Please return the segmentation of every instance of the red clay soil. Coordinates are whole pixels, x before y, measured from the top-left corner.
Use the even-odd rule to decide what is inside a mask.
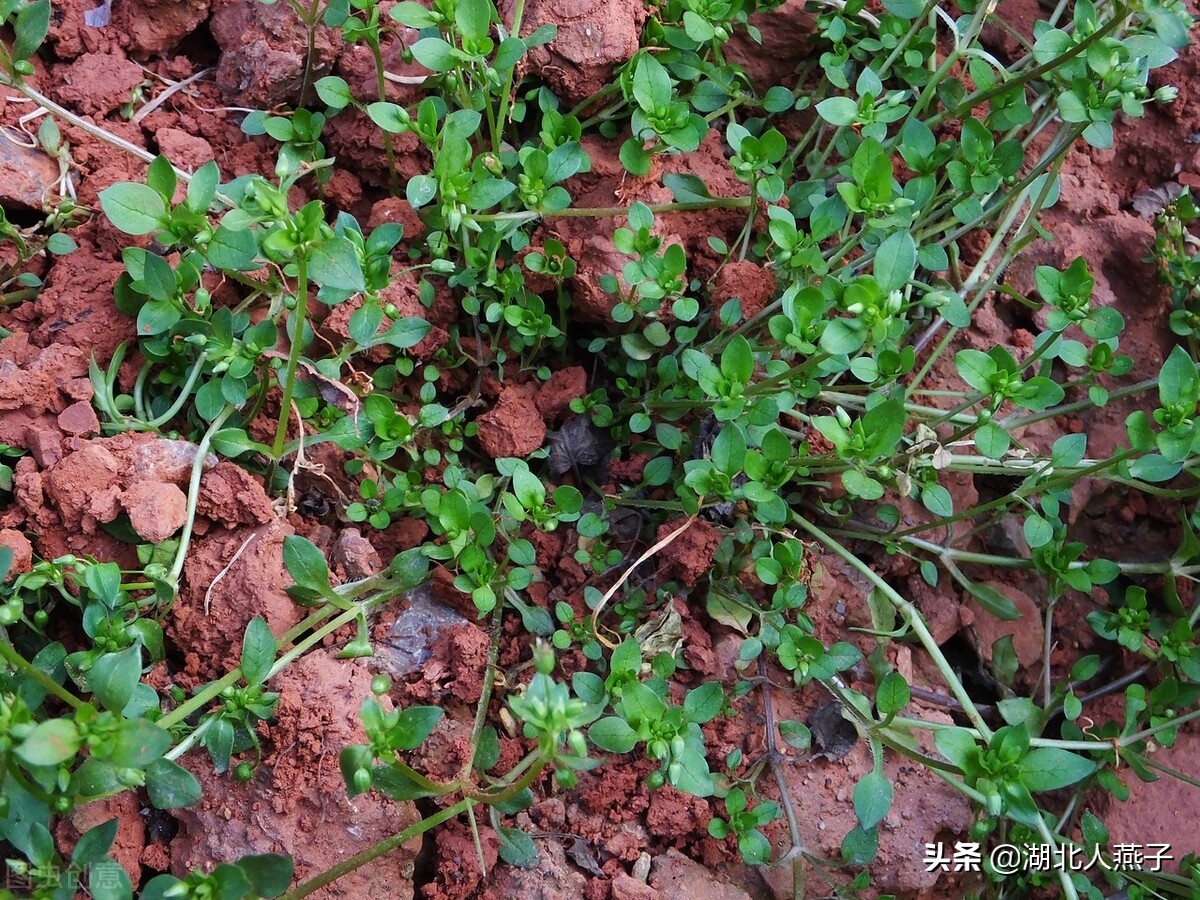
[[[134,548],[109,533],[122,516],[145,541],[161,541],[179,533],[196,446],[141,433],[104,437],[90,404],[89,357],[105,368],[118,345],[136,341],[134,323],[112,305],[122,248],[136,243],[97,217],[71,231],[80,248],[41,271],[47,285],[36,300],[0,312],[0,325],[14,333],[0,342],[0,442],[30,451],[15,466],[13,501],[0,512],[0,544],[14,550],[14,573],[29,569],[33,555],[88,554],[136,568]],[[305,36],[288,4],[233,0],[120,0],[105,29],[82,24],[98,0],[56,1],[50,38],[32,82],[48,95],[125,139],[189,169],[215,158],[224,176],[274,172],[274,145],[240,134],[241,108],[296,103],[305,84],[336,71],[362,100],[374,99],[373,62],[322,25],[315,30],[313,64],[305,73]],[[534,835],[540,862],[524,870],[500,862],[498,836],[481,820],[485,877],[466,823],[455,821],[357,873],[322,896],[455,898],[584,897],[594,900],[724,900],[790,896],[789,869],[742,866],[732,840],[716,841],[705,830],[721,805],[667,789],[647,792],[651,761],[624,758],[581,776],[575,790],[557,790],[546,777],[535,783],[536,804],[510,821]],[[348,801],[337,761],[341,747],[364,739],[356,711],[370,688],[371,669],[320,650],[298,660],[270,685],[281,694],[278,719],[260,730],[264,761],[251,783],[239,784],[195,751],[185,759],[205,787],[200,805],[174,813],[180,831],[169,842],[149,830],[133,793],[76,812],[55,830],[65,848],[91,825],[116,815],[121,825],[114,854],[135,881],[159,871],[184,872],[252,852],[291,852],[303,879],[403,828],[421,814],[374,792]],[[159,687],[193,688],[235,667],[246,622],[260,614],[277,635],[300,620],[302,611],[284,592],[283,539],[299,531],[328,549],[336,579],[361,578],[427,537],[424,523],[403,519],[385,531],[342,529],[298,512],[284,519],[256,474],[216,458],[204,461],[195,538],[184,568],[183,591],[165,619],[170,659],[151,675]],[[1087,257],[1097,281],[1093,301],[1120,309],[1128,326],[1121,348],[1138,362],[1137,378],[1153,375],[1175,342],[1165,325],[1169,304],[1144,262],[1154,230],[1130,205],[1137,192],[1171,181],[1199,188],[1200,50],[1192,46],[1162,77],[1181,88],[1179,101],[1119,127],[1115,150],[1073,149],[1062,172],[1062,200],[1042,220],[1056,239],[1028,247],[1006,276],[1016,291],[1030,291],[1034,268]],[[434,592],[472,620],[436,634],[422,668],[398,679],[390,702],[439,704],[447,713],[412,763],[433,778],[454,778],[469,759],[472,715],[484,683],[488,639],[471,604],[439,569]],[[610,81],[613,68],[634,53],[647,8],[635,0],[529,0],[522,31],[554,22],[559,38],[523,63],[571,106]],[[890,755],[884,771],[897,792],[871,872],[874,888],[907,896],[948,897],[962,894],[923,869],[923,843],[963,835],[971,821],[968,803],[925,770]],[[945,586],[931,590],[910,562],[896,556],[886,576],[919,605],[939,642],[960,634],[986,661],[997,638],[1012,633],[1024,684],[1035,680],[1041,642],[1037,580],[973,572],[1029,613],[1017,631]],[[486,377],[472,447],[490,458],[529,457],[572,416],[568,403],[587,394],[592,371],[576,365],[556,371],[542,386]],[[699,518],[661,554],[655,578],[681,584],[682,652],[695,684],[708,677],[731,681],[740,635],[703,614],[702,590],[722,533]],[[349,110],[331,121],[324,137],[338,164],[327,197],[371,226],[404,223],[403,249],[418,245],[424,228],[406,201],[391,197],[380,130]],[[628,177],[615,155],[619,143],[584,137],[593,167],[567,185],[578,207],[671,201],[663,174],[694,172],[717,197],[745,196],[715,131],[694,154],[668,158],[644,178]],[[872,763],[861,742],[839,759],[792,757],[782,765],[807,850],[834,860],[854,824],[852,788]],[[693,278],[711,282],[713,310],[736,297],[746,319],[774,299],[775,276],[750,261],[720,265],[708,237],[734,242],[746,218],[738,209],[659,216],[655,233],[686,248]],[[534,247],[556,237],[578,264],[570,287],[576,321],[606,326],[615,300],[597,284],[628,262],[607,237],[624,219],[554,219],[533,236]],[[1083,482],[1072,505],[1082,540],[1151,553],[1176,539],[1174,518],[1133,497]],[[823,641],[850,640],[869,653],[874,639],[847,629],[872,627],[863,579],[834,559],[816,558],[807,611]],[[800,0],[789,0],[776,12],[754,16],[767,45],[737,39],[729,52],[757,84],[790,83],[813,25]],[[1110,810],[1114,841],[1197,834],[1197,804],[1167,803],[1152,785]],[[583,616],[590,573],[574,560],[577,538],[560,533],[532,535],[546,580],[528,592],[546,610],[561,599]],[[80,203],[98,207],[97,193],[113,182],[144,178],[144,163],[66,124]],[[705,726],[715,765],[733,749],[743,752],[742,775],[767,750],[760,690],[733,702],[737,715]],[[421,305],[414,276],[400,273],[383,299],[434,326],[412,355],[426,361],[446,345],[461,312],[452,291],[440,284],[432,309]],[[1041,322],[1003,302],[988,302],[962,340],[971,346],[1025,349]],[[1083,597],[1064,598],[1054,670],[1059,676],[1093,644]],[[1089,456],[1102,457],[1124,440],[1132,399],[1091,411],[1074,424],[1089,434]],[[120,116],[137,91],[149,97],[204,68],[213,70],[135,123]],[[773,692],[776,720],[805,721],[827,698],[813,690]],[[915,687],[938,691],[938,676],[906,646],[895,645],[891,661]],[[527,662],[530,637],[512,615],[504,623],[501,664]],[[412,76],[422,71],[400,57],[416,34],[401,28],[382,48],[390,71]],[[401,182],[430,165],[411,134],[396,138]],[[613,485],[637,483],[647,457],[624,450],[607,472]],[[340,452],[326,444],[317,451],[337,491],[356,497],[357,483],[342,473]],[[1186,732],[1164,761],[1186,771],[1196,769],[1196,735]],[[530,748],[525,738],[501,726],[501,766],[513,764]],[[319,332],[333,342],[345,337],[352,304],[327,315]],[[982,485],[964,475],[952,484],[956,507],[977,501]],[[14,126],[30,107],[0,92],[0,125]],[[1027,29],[1031,0],[1005,0],[999,12]],[[1019,435],[1030,446],[1045,450],[1055,434],[1036,424]],[[1022,536],[1000,527],[982,537],[988,547],[1013,546]],[[36,196],[49,190],[58,166],[38,162]],[[419,95],[412,85],[388,84],[389,98],[406,103]],[[777,852],[789,849],[785,822],[766,829]],[[931,388],[958,384],[949,364],[937,366]],[[945,708],[917,701],[921,716],[949,721]],[[488,721],[500,724],[505,692],[496,690]],[[1099,721],[1121,712],[1098,705],[1085,711]],[[129,389],[140,363],[122,367],[122,388]],[[908,523],[926,520],[915,504],[902,505]],[[584,667],[582,654],[566,654],[564,672]],[[661,541],[686,521],[676,518],[654,534]],[[1017,52],[997,30],[993,52]],[[466,395],[471,379],[450,372],[456,390]],[[622,548],[631,559],[646,548],[631,538]]]

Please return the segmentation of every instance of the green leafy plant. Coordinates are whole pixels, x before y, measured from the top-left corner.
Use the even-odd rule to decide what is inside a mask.
[[[196,803],[200,783],[175,760],[200,746],[217,772],[248,780],[261,760],[260,730],[278,707],[270,679],[348,625],[339,657],[372,656],[374,611],[439,569],[490,627],[482,685],[462,771],[432,779],[414,760],[453,709],[385,701],[393,685],[377,678],[359,710],[366,740],[340,751],[349,795],[377,791],[397,801],[438,799],[415,824],[291,890],[302,898],[450,819],[486,810],[506,863],[532,865],[538,847],[510,818],[533,805],[548,776],[564,792],[605,763],[648,759],[646,788],[673,787],[714,805],[709,835],[734,841],[748,865],[772,861],[765,827],[784,818],[795,885],[828,864],[804,848],[777,740],[807,753],[821,729],[774,718],[773,675],[836,699],[835,718],[869,747],[871,766],[855,785],[840,865],[870,866],[895,797],[887,766],[895,756],[934,774],[974,805],[973,839],[1099,846],[1108,836],[1085,802],[1096,787],[1122,796],[1119,766],[1149,780],[1165,768],[1151,755],[1200,714],[1196,614],[1183,599],[1200,571],[1197,404],[1195,206],[1186,192],[1164,205],[1152,254],[1175,303],[1169,326],[1182,339],[1152,376],[1134,384],[1124,317],[1099,300],[1087,260],[1037,268],[1023,290],[1002,278],[1061,194],[1060,174],[1071,146],[1111,147],[1116,122],[1174,97],[1149,79],[1185,45],[1190,17],[1180,2],[1058,6],[1003,60],[981,38],[995,11],[986,3],[822,3],[813,54],[792,83],[758,89],[725,52],[735,33],[761,38],[750,17],[777,4],[737,0],[665,0],[646,21],[639,48],[596,93],[570,108],[526,68],[526,53],[556,39],[555,27],[523,28],[524,2],[502,13],[491,0],[379,3],[374,0],[288,0],[308,39],[298,106],[248,113],[241,130],[279,142],[274,179],[149,160],[145,179],[101,190],[100,211],[130,238],[113,300],[136,324],[138,369],[131,382],[121,374],[133,345],[89,369],[103,430],[165,433],[198,443],[180,536],[138,550],[139,570],[81,557],[41,560],[0,588],[0,833],[22,857],[8,864],[49,897],[74,893],[49,874],[66,863],[51,839],[52,816],[135,787],[160,809]],[[281,552],[303,620],[280,636],[253,618],[231,671],[167,702],[143,677],[167,653],[161,620],[180,590],[209,450],[261,473],[282,510],[298,514],[297,477],[325,478],[334,488],[325,514],[382,530],[413,517],[428,535],[374,576],[338,584],[317,544],[291,534]],[[1038,686],[1018,683],[1011,641],[990,648],[999,701],[982,705],[903,589],[905,572],[1005,620],[1029,615],[983,577],[986,568],[1020,569],[1044,587]],[[424,226],[417,241],[389,222],[368,231],[328,200],[327,128],[352,109],[380,130],[389,184]],[[1085,479],[1176,503],[1183,538],[1168,559],[1127,559],[1083,533],[1071,488]],[[149,881],[148,896],[277,896],[292,882],[290,862],[271,855]],[[50,23],[49,3],[12,0],[0,9],[15,38],[0,54],[5,85],[94,137],[98,128],[25,84]],[[838,641],[807,607],[816,556],[835,555],[865,584],[870,625]],[[1138,675],[1084,690],[1101,672],[1098,652],[1064,666],[1054,656],[1056,616],[1066,602],[1085,603],[1095,637],[1137,657]],[[17,257],[0,278],[3,303],[27,302],[42,285],[25,268],[40,253],[70,253],[68,202],[35,230],[0,224]],[[687,675],[685,607],[732,629],[739,644],[728,684]],[[343,76],[314,77],[315,32],[327,25],[372,54],[373,97],[355,97]],[[761,703],[765,755],[714,766],[705,732]],[[907,710],[914,691],[888,652],[899,642],[943,681],[953,725]],[[555,426],[549,445],[499,451],[478,439],[510,409],[532,407]],[[1011,303],[1037,332],[1018,347],[961,340],[987,303]],[[600,150],[623,166],[620,206],[575,205]],[[1126,398],[1140,404],[1111,449],[1072,420]],[[390,100],[384,54],[401,27],[417,33],[399,52],[428,74],[402,77],[412,102]],[[586,375],[564,410],[544,411],[541,386],[572,362]],[[85,834],[68,864],[111,869],[109,824]],[[715,145],[737,195],[717,196],[690,162]],[[721,211],[723,233],[683,239],[673,216]],[[1084,698],[1123,691],[1123,718],[1085,723]],[[400,185],[394,139],[403,134],[429,165]],[[585,260],[564,221],[583,218],[609,267]],[[583,324],[575,313],[580,278],[610,305]],[[980,537],[1013,522],[1024,544],[998,554]],[[305,454],[325,442],[342,454],[338,481]],[[518,762],[500,770],[500,726],[526,742]],[[518,629],[528,651],[502,671],[501,636]],[[1068,898],[1095,893],[1086,880],[1060,871],[1052,886]],[[51,613],[78,623],[77,647],[50,637]],[[1005,485],[992,500],[961,491],[964,476]],[[62,137],[43,125],[42,144],[69,161]],[[702,573],[673,544],[707,547]],[[743,277],[752,267],[767,285],[755,305]],[[1194,859],[1171,882],[1196,885]],[[1161,600],[1132,578],[1161,580]],[[614,476],[613,445],[630,466]],[[1130,894],[1153,883],[1130,874]]]

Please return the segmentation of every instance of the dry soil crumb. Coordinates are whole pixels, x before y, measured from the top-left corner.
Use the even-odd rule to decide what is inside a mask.
[[[677,578],[685,587],[694,587],[710,568],[712,559],[721,540],[721,534],[708,522],[697,519],[670,544],[659,553],[660,564],[667,577]],[[657,530],[657,538],[660,542],[683,524],[685,520],[677,519],[666,522]]]
[[[505,388],[493,409],[478,418],[478,439],[483,450],[494,459],[505,457],[524,457],[539,449],[545,441],[546,427],[535,403],[518,390],[510,387]]]
[[[742,315],[740,321],[745,321],[758,313],[773,300],[777,283],[773,272],[749,261],[735,261],[723,267],[714,278],[711,303],[714,316],[718,316],[722,307],[726,302],[735,297],[740,300]]]

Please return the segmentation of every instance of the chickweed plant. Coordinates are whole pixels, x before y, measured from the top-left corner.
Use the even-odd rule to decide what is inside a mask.
[[[1133,382],[1121,314],[1095,302],[1088,261],[1039,269],[1028,297],[1002,282],[1006,267],[1043,232],[1038,214],[1056,203],[1064,157],[1074,145],[1112,146],[1115,125],[1175,96],[1147,82],[1186,42],[1191,20],[1180,0],[1060,2],[1025,38],[975,0],[889,0],[873,15],[862,0],[818,4],[812,55],[786,83],[757,87],[727,52],[731,39],[758,40],[775,3],[752,0],[662,0],[645,24],[640,47],[596,94],[571,107],[521,65],[530,50],[556,40],[554,26],[525,27],[523,0],[502,17],[491,0],[405,0],[383,11],[375,0],[288,0],[309,36],[326,25],[370,49],[378,90],[360,98],[341,77],[305,70],[302,107],[250,114],[243,130],[278,142],[276,177],[223,172],[212,162],[189,174],[153,157],[144,181],[114,184],[100,194],[102,212],[120,232],[156,242],[126,248],[113,302],[136,321],[141,368],[131,391],[117,381],[127,348],[91,368],[104,433],[137,430],[184,437],[200,444],[183,532],[167,543],[139,548],[141,570],[74,556],[42,561],[0,587],[0,837],[37,897],[71,897],[76,887],[52,874],[79,870],[97,897],[128,897],[136,887],[110,858],[115,822],[93,828],[64,860],[52,839],[53,820],[87,801],[136,788],[161,810],[196,803],[200,784],[177,760],[202,747],[217,771],[248,779],[261,757],[257,724],[275,715],[271,678],[345,624],[356,627],[341,656],[370,657],[369,616],[443,566],[493,637],[467,765],[450,780],[423,774],[409,757],[440,723],[440,707],[393,707],[385,677],[361,703],[366,742],[340,751],[348,794],[376,791],[435,811],[387,841],[295,887],[288,858],[246,857],[181,879],[163,874],[141,888],[150,897],[304,896],[453,818],[487,812],[507,863],[530,866],[538,848],[512,821],[542,790],[570,790],[581,773],[631,757],[654,762],[646,783],[712,799],[711,837],[730,840],[747,863],[790,865],[797,896],[833,862],[864,886],[893,797],[884,759],[899,754],[968,797],[976,815],[971,840],[1106,848],[1107,833],[1091,802],[1096,789],[1125,797],[1124,777],[1178,776],[1152,756],[1199,714],[1200,663],[1192,585],[1200,571],[1197,264],[1186,232],[1197,211],[1186,194],[1163,210],[1154,256],[1176,302],[1169,326],[1179,339],[1156,376]],[[283,548],[293,598],[309,614],[285,635],[254,618],[228,674],[185,695],[160,696],[142,677],[165,654],[163,630],[189,550],[204,455],[212,451],[262,473],[290,511],[305,447],[333,441],[361,492],[338,502],[342,519],[385,530],[405,516],[424,519],[431,538],[367,580],[334,585],[320,550],[294,535]],[[831,694],[875,760],[852,792],[857,824],[832,862],[805,848],[778,738],[804,750],[809,729],[773,718],[771,695],[784,680]],[[1005,621],[1029,615],[980,577],[990,567],[1036,574],[1045,647],[1035,688],[1018,688],[1010,643],[994,647],[992,669],[1003,699],[982,709],[914,604],[878,572],[902,557],[932,586]],[[544,380],[570,360],[588,360],[590,380],[553,452],[490,460],[475,443],[482,378]],[[361,111],[382,133],[394,189],[422,219],[426,233],[403,252],[400,225],[363,226],[322,199],[332,167],[321,132],[347,110]],[[1073,533],[1072,487],[1086,478],[1174,504],[1181,525],[1179,546],[1160,560],[1128,560]],[[672,233],[672,217],[711,209],[744,218],[736,233],[708,238],[718,269],[748,260],[770,273],[777,287],[761,311],[708,303],[712,288]],[[839,557],[868,584],[872,629],[827,644],[806,612],[813,554]],[[579,268],[554,226],[574,217],[621,223],[604,236],[626,263],[597,282],[612,302],[607,327],[587,328],[572,313]],[[670,626],[677,598],[741,635],[736,672],[677,691],[684,660]],[[111,138],[25,83],[50,22],[48,0],[4,0],[0,12],[16,37],[0,54],[5,85],[95,136]],[[1064,897],[1194,895],[1200,869],[1189,857],[1176,872],[1059,872],[1049,876]],[[664,162],[671,202],[576,206],[572,188],[606,142],[632,189]],[[536,605],[527,590],[545,578],[533,540],[539,531],[563,533],[588,576],[581,604]],[[992,300],[1045,313],[1028,349],[975,349],[961,339]],[[717,530],[721,544],[697,589],[646,576],[678,537],[701,522]],[[704,726],[752,705],[765,711],[764,759],[712,758]],[[460,312],[436,354],[414,358],[431,325],[385,299],[397,278],[414,283],[425,306],[448,290]],[[1069,594],[1087,597],[1098,653],[1055,666],[1055,607]],[[928,661],[955,721],[923,719],[889,651],[901,642]],[[1106,456],[1066,420],[1132,397],[1124,442]],[[427,74],[402,80],[416,100],[390,101],[382,50],[403,27],[418,34],[403,52]],[[687,162],[715,137],[741,193],[717,197]],[[502,674],[497,663],[505,613],[521,621],[530,665]],[[65,234],[30,235],[0,224],[21,260],[74,248]],[[603,460],[610,445],[647,459],[642,475],[604,490]],[[983,553],[972,537],[1000,522],[1017,522],[1025,543],[1016,554]],[[949,487],[958,472],[1008,484],[1000,497],[966,506]],[[525,737],[526,756],[496,775],[498,710]],[[397,138],[411,136],[430,165],[401,184],[392,163]],[[1099,725],[1082,716],[1084,697],[1122,693],[1124,717]],[[345,342],[319,337],[320,310],[353,303]],[[0,284],[4,304],[34,297],[41,285],[15,271]],[[1001,59],[980,40],[986,26],[1008,32],[1018,50]],[[986,870],[972,890],[1013,897],[1013,884]],[[1100,676],[1121,651],[1137,659],[1135,678]],[[216,302],[204,274],[216,271],[237,297]],[[249,423],[273,416],[273,436],[256,441]]]

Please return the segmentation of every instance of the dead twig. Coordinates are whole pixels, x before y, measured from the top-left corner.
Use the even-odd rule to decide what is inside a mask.
[[[592,632],[596,639],[610,649],[615,649],[617,645],[599,633],[598,626],[598,617],[611,598],[630,577],[635,570],[644,562],[669,545],[690,527],[697,520],[698,512],[689,517],[684,523],[648,549],[640,556],[608,590],[592,612],[590,619],[590,625]],[[617,633],[612,632],[615,636],[620,637]]]
[[[767,670],[765,655],[759,655],[759,668],[763,705],[767,763],[773,774],[780,796],[780,801],[788,824],[791,846],[788,851],[781,856],[776,865],[790,861],[793,875],[793,896],[799,898],[805,896],[804,844],[785,778],[783,776],[781,763],[788,758],[778,748],[775,735],[776,727],[771,690],[771,683]]]
[[[161,93],[141,108],[129,121],[133,124],[137,124],[157,109],[167,100],[176,93],[212,72],[212,68],[205,68],[181,81],[173,82]]]
[[[261,527],[256,529],[246,538],[230,560],[211,582],[204,595],[204,611],[207,617],[210,613],[210,604],[213,590],[220,581],[229,573],[240,557],[252,542],[259,536],[261,531]]]

